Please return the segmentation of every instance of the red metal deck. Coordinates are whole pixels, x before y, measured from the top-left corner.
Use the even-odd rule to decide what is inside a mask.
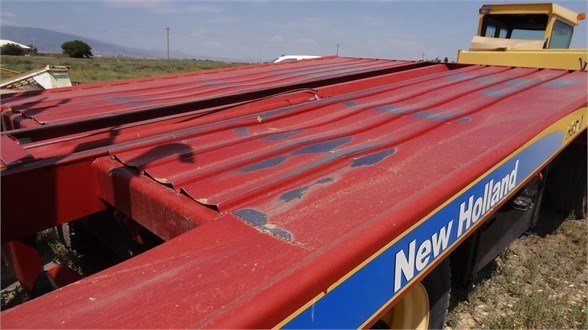
[[[366,259],[555,122],[586,105],[587,72],[480,66],[455,66],[395,61],[328,58],[283,65],[265,65],[159,80],[36,95],[24,95],[3,101],[4,110],[46,125],[78,125],[99,115],[115,119],[129,112],[153,109],[173,103],[194,105],[196,98],[223,100],[224,95],[258,93],[279,86],[273,93],[215,103],[121,124],[47,134],[44,126],[3,133],[2,242],[12,241],[58,223],[69,221],[111,205],[168,241],[162,245],[100,273],[2,313],[2,327],[273,327],[324,291]],[[38,215],[44,214],[47,221],[22,226]],[[75,196],[78,205],[69,206],[60,198]],[[40,199],[38,211],[22,209]],[[57,194],[46,201],[47,186]]]
[[[40,125],[78,122],[116,117],[120,119],[122,114],[126,115],[153,112],[164,108],[167,114],[200,105],[220,104],[236,100],[241,96],[250,95],[261,97],[270,93],[274,94],[285,87],[291,89],[297,86],[311,86],[319,82],[334,80],[347,76],[359,76],[380,71],[389,71],[395,67],[410,64],[406,61],[362,60],[332,57],[316,61],[310,61],[302,66],[280,65],[261,65],[182,74],[115,82],[103,84],[99,83],[62,89],[19,93],[3,100],[3,120],[8,128],[34,127]]]

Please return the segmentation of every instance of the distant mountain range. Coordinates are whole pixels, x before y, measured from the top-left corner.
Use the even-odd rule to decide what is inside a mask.
[[[66,41],[79,40],[86,42],[92,47],[92,53],[96,56],[124,56],[154,58],[166,58],[166,50],[155,50],[132,48],[118,45],[93,39],[55,31],[39,28],[8,26],[0,26],[0,39],[7,39],[25,45],[33,45],[42,53],[62,53],[61,45]],[[190,58],[205,59],[227,61],[237,61],[234,59],[230,59],[207,56],[190,55],[179,51],[172,50],[169,55],[175,58]]]

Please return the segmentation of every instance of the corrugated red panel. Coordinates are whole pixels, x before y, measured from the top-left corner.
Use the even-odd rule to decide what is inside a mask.
[[[144,111],[161,107],[174,107],[229,96],[234,97],[241,94],[261,92],[269,88],[275,89],[280,87],[331,79],[388,69],[412,63],[407,61],[400,61],[329,57],[320,59],[305,61],[297,65],[286,64],[280,65],[264,65],[232,68],[217,71],[213,73],[207,71],[170,76],[165,79],[156,78],[141,80],[121,81],[116,83],[96,84],[80,89],[58,90],[37,95],[8,97],[3,98],[3,115],[14,124],[13,128],[87,120],[113,115]],[[22,121],[28,118],[32,121]]]
[[[151,147],[113,154],[124,164],[139,168],[147,175],[162,183],[170,185],[204,204],[213,206],[224,212],[248,204],[265,194],[278,194],[312,184],[311,177],[321,178],[349,162],[360,161],[364,157],[375,154],[382,156],[386,153],[393,153],[398,144],[434,128],[446,121],[454,121],[496,102],[496,98],[477,92],[493,88],[505,90],[504,96],[518,92],[519,88],[510,88],[514,81],[541,83],[564,73],[529,69],[510,69],[498,67],[490,67],[464,73],[458,72],[436,80],[417,83],[397,88],[393,85],[386,89],[378,86],[376,94],[369,90],[357,93],[259,113],[229,123],[221,121],[208,126],[208,134],[203,134],[201,129],[174,142],[174,146],[154,154]]]
[[[98,129],[82,130],[78,133],[64,135],[61,131],[70,127],[79,127],[78,123],[72,123],[66,126],[60,125],[55,136],[42,133],[47,127],[22,131],[14,131],[9,134],[19,139],[25,148],[34,154],[36,158],[46,158],[66,155],[101,146],[113,146],[136,140],[140,140],[168,133],[178,136],[180,130],[203,126],[210,127],[209,124],[230,119],[236,122],[240,117],[249,118],[256,117],[257,113],[271,110],[285,106],[290,106],[313,102],[318,99],[328,98],[342,94],[393,83],[412,84],[416,83],[416,78],[420,82],[428,81],[437,77],[432,73],[454,74],[448,72],[447,65],[425,65],[415,68],[406,68],[399,72],[378,75],[366,78],[312,88],[294,89],[294,91],[284,92],[258,99],[210,108],[191,110],[180,114],[160,117],[149,120],[137,121],[126,124],[114,124],[118,121],[114,117],[110,126]],[[467,67],[457,70],[464,73],[477,67]]]
[[[165,139],[156,135],[147,141],[109,146],[112,167],[97,166],[105,181],[116,168],[132,173],[129,181],[144,180],[155,182],[184,198],[189,195],[193,204],[216,209],[216,218],[148,252],[87,279],[2,313],[3,326],[54,327],[272,327],[310,300],[325,292],[330,285],[553,123],[586,104],[587,72],[498,67],[467,66],[459,69],[430,73],[399,81],[381,82],[350,90],[344,85],[327,86],[329,97],[293,105],[280,104],[251,112],[239,107],[234,113],[227,109],[213,121],[196,117],[190,127],[181,127]],[[165,207],[162,203],[160,217],[165,221]],[[42,150],[40,145],[30,150],[31,154]],[[116,198],[109,200],[116,207]]]
[[[282,92],[257,99],[209,108],[190,110],[184,113],[125,123],[120,121],[120,117],[127,117],[125,112],[114,112],[111,119],[101,122],[107,127],[99,128],[89,127],[81,121],[12,131],[5,134],[15,141],[33,156],[23,160],[31,163],[26,167],[11,167],[2,173],[4,187],[14,192],[4,196],[2,204],[10,206],[2,208],[2,217],[3,241],[25,234],[21,225],[25,221],[30,224],[27,230],[31,233],[65,222],[74,220],[71,215],[83,216],[97,211],[96,206],[102,205],[102,200],[95,193],[98,188],[89,184],[78,186],[79,177],[70,174],[74,168],[89,171],[94,169],[83,169],[94,159],[121,150],[162,145],[164,149],[170,149],[170,144],[188,134],[208,134],[211,127],[216,130],[214,123],[223,122],[239,126],[241,119],[257,121],[255,114],[286,106],[300,105],[319,99],[332,97],[345,93],[396,82],[407,84],[434,79],[434,73],[450,74],[448,66],[442,64],[412,63],[394,67],[393,73],[382,71],[369,71],[366,78],[343,76],[347,82],[332,85],[333,81],[321,81],[316,88],[299,89],[297,85],[286,88],[287,92]],[[21,209],[16,207],[18,200],[33,199],[37,204],[56,205],[49,210],[42,208]],[[110,202],[129,214],[134,204]],[[141,223],[149,228],[155,222],[149,218],[141,218]],[[179,232],[168,228],[160,232],[166,237]],[[138,209],[145,210],[149,208],[143,199]],[[79,206],[88,204],[93,195],[95,199],[87,209]],[[33,182],[46,182],[40,187],[32,187]],[[73,185],[82,188],[83,192],[67,188]],[[2,154],[4,160],[18,155]],[[55,204],[54,195],[59,196],[58,201],[67,201]],[[458,70],[467,71],[476,67],[467,67]],[[27,222],[30,218],[39,219],[34,222]],[[174,210],[169,209],[170,213],[177,214]],[[137,196],[145,195],[137,191]]]

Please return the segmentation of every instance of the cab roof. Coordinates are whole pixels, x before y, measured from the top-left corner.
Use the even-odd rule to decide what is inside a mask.
[[[580,19],[578,13],[575,12],[553,3],[527,3],[523,4],[485,4],[480,9],[480,14],[541,14],[554,15],[575,25],[579,24]]]

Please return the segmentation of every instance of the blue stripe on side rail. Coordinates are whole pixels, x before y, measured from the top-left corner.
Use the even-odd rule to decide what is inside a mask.
[[[492,212],[493,208],[507,198],[520,187],[523,182],[536,171],[565,144],[563,131],[557,130],[547,134],[519,152],[509,157],[507,161],[483,177],[475,184],[456,197],[419,225],[404,235],[373,259],[341,283],[284,325],[284,328],[339,328],[360,327],[377,313],[381,307],[387,304],[431,265],[462,237],[474,229],[474,225]]]

